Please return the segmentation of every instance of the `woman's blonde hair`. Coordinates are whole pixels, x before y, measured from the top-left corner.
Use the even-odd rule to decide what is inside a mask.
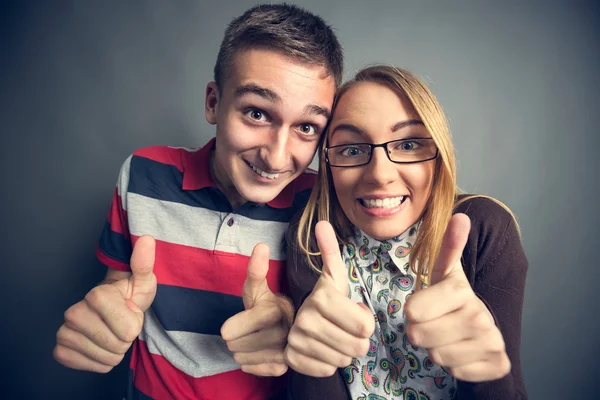
[[[439,252],[444,234],[455,207],[459,204],[458,197],[459,191],[456,184],[456,170],[455,153],[448,124],[442,109],[433,94],[422,80],[405,69],[389,66],[379,65],[366,68],[358,72],[354,78],[342,85],[336,95],[333,107],[333,113],[342,96],[355,85],[364,82],[370,82],[382,85],[407,98],[417,112],[436,145],[439,153],[435,166],[433,184],[430,197],[423,212],[419,232],[409,257],[409,263],[413,271],[417,276],[417,282],[428,282],[431,272],[429,265],[435,261]],[[345,244],[353,233],[352,225],[342,210],[336,195],[329,166],[326,162],[324,154],[327,143],[327,131],[321,139],[318,152],[319,168],[316,182],[306,207],[301,215],[297,235],[297,239],[300,249],[307,255],[309,266],[320,273],[320,269],[311,257],[320,255],[311,239],[314,234],[314,224],[321,220],[329,221],[334,228],[339,242]],[[459,199],[461,203],[474,195]],[[511,213],[506,206],[498,202],[504,208]]]

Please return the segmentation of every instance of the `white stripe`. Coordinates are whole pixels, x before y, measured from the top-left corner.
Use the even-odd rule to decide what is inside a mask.
[[[130,171],[130,167],[132,156],[131,154],[124,162],[121,167],[117,183],[117,192],[121,199],[122,207],[125,212],[127,209],[127,194],[129,181]]]
[[[288,222],[263,221],[255,220],[232,213],[226,213],[214,211],[199,207],[194,207],[178,203],[155,199],[129,192],[128,197],[128,216],[130,233],[137,236],[148,234],[161,241],[208,250],[219,250],[243,255],[250,256],[255,245],[260,242],[266,243],[270,249],[270,260],[284,260],[283,242],[288,226]],[[227,222],[231,217],[235,221],[230,227]]]
[[[232,353],[228,350],[225,342],[220,336],[178,331],[165,331],[150,308],[145,314],[144,325],[139,337],[146,342],[150,353],[162,356],[178,369],[188,375],[198,378],[240,369],[239,365],[234,362]]]
[[[198,148],[181,147],[175,146],[167,146],[168,148],[173,149],[179,149],[184,150],[188,152],[195,152],[201,149],[202,148],[196,147]]]

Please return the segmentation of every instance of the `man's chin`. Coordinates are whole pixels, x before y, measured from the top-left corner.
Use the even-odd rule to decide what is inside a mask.
[[[242,197],[251,202],[261,204],[267,203],[273,200],[280,194],[284,187],[270,188],[267,189],[263,187],[246,187],[243,193],[241,193]]]

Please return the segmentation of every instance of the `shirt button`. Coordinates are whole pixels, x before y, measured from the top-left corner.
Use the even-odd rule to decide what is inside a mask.
[[[234,219],[232,218],[230,218],[227,223],[227,225],[231,227],[234,223]]]

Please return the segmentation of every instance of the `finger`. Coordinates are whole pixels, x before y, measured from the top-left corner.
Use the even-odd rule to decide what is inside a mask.
[[[505,349],[505,345],[502,336],[498,330],[490,330],[488,333],[473,339],[464,340],[447,345],[428,349],[429,357],[437,364],[446,367],[454,368],[477,362],[493,359],[504,353]]]
[[[234,352],[234,360],[237,364],[242,365],[255,365],[275,363],[278,364],[285,364],[284,353],[285,345],[284,347],[275,349],[266,349],[258,351],[248,352]]]
[[[233,352],[252,352],[275,348],[284,348],[286,344],[287,340],[288,329],[284,329],[281,325],[275,325],[270,328],[251,333],[234,340],[228,341],[226,342],[229,350]]]
[[[432,271],[431,280],[431,286],[443,280],[455,272],[459,272],[464,274],[460,261],[463,251],[467,241],[470,228],[470,222],[469,218],[466,214],[458,213],[453,215],[446,229],[442,242],[440,250]]]
[[[339,292],[347,296],[349,286],[346,266],[342,260],[338,241],[332,226],[328,221],[319,221],[315,227],[315,234],[323,262],[322,277],[326,279],[334,285]]]
[[[355,302],[337,291],[326,288],[322,288],[322,283],[318,282],[313,292],[307,300],[307,307],[314,306],[320,315],[342,330],[358,338],[367,338],[371,336],[375,328],[375,323],[372,311],[365,306]]]
[[[329,377],[336,373],[337,369],[336,365],[331,365],[310,357],[308,357],[296,351],[288,346],[286,349],[285,354],[286,363],[295,371],[308,376],[317,377]]]
[[[419,291],[411,295],[406,301],[404,311],[407,319],[409,323],[420,323],[434,320],[442,316],[456,311],[464,307],[470,302],[477,300],[477,299],[467,280],[454,280],[450,279],[441,282],[424,290]]]
[[[505,353],[488,360],[476,362],[458,367],[450,369],[450,373],[456,378],[463,381],[472,382],[481,382],[501,379],[510,373],[511,367],[511,362]]]
[[[109,334],[100,328],[105,325],[114,335],[118,340],[128,343],[132,342],[139,334],[141,330],[143,322],[143,314],[140,315],[130,309],[119,290],[113,285],[108,284],[98,286],[91,290],[85,297],[84,302],[91,312],[89,312],[85,309],[75,310],[82,314],[73,316],[71,319],[77,330],[81,332],[87,337],[92,338],[100,332],[106,335]],[[68,322],[67,315],[64,315]]]
[[[63,324],[57,333],[57,344],[58,344],[71,349],[98,363],[108,366],[114,366],[120,363],[124,356],[124,353],[120,354],[116,354],[108,351],[100,347],[82,334]]]
[[[299,312],[295,322],[289,334],[296,330],[301,330],[300,334],[307,336],[314,339],[339,352],[351,357],[360,357],[365,355],[369,348],[369,338],[359,338],[344,331],[312,310],[307,310],[307,312]]]
[[[113,367],[102,364],[88,358],[76,351],[62,345],[57,345],[54,349],[53,354],[54,358],[61,364],[69,368],[100,373],[108,373]]]
[[[130,280],[131,284],[130,288],[131,292],[124,297],[132,300],[140,309],[142,313],[149,308],[155,296],[157,284],[156,278],[153,272],[155,259],[155,252],[156,244],[154,238],[149,235],[142,235],[135,243],[130,261],[130,265],[132,273]]]
[[[242,296],[245,308],[246,309],[252,308],[256,301],[266,293],[271,293],[267,283],[266,278],[269,268],[269,256],[270,250],[267,244],[263,243],[259,243],[254,248],[248,264],[247,275],[246,281],[244,283]]]
[[[352,362],[352,357],[337,351],[329,347],[322,343],[311,338],[297,333],[297,331],[290,332],[288,339],[288,346],[298,352],[308,357],[327,364],[342,368],[347,366]]]
[[[255,332],[266,329],[283,322],[283,314],[275,301],[270,302],[264,301],[258,306],[241,312],[226,320],[221,329],[221,335],[225,341],[232,341],[248,335]]]
[[[246,373],[252,374],[257,376],[276,377],[281,376],[287,372],[288,368],[287,364],[283,363],[267,363],[269,364],[249,365],[242,365],[241,370]]]
[[[416,346],[428,348],[437,347],[472,338],[479,336],[496,327],[492,318],[486,307],[483,304],[482,307],[477,306],[463,307],[455,311],[429,321],[418,323],[409,323],[407,327],[407,333],[409,341]]]

